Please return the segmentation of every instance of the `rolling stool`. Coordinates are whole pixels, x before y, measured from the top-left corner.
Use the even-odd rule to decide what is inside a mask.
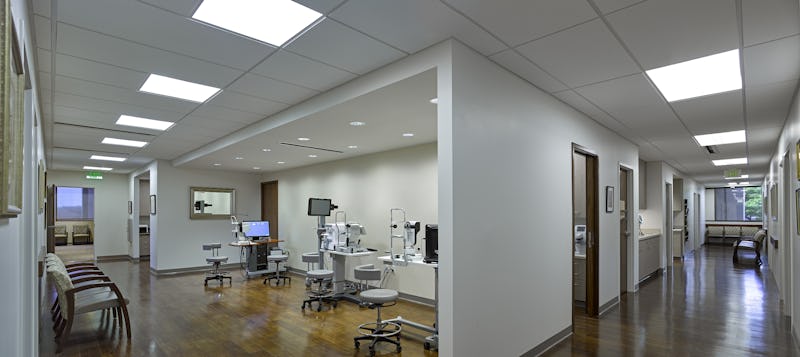
[[[365,291],[369,289],[369,281],[377,281],[381,280],[381,270],[375,268],[373,264],[364,264],[366,265],[361,265],[354,268],[354,277],[359,283],[359,291]],[[365,307],[370,304],[362,300],[359,304],[359,306]]]
[[[313,252],[311,253],[304,253],[302,256],[302,261],[307,263],[310,270],[307,271],[306,276],[306,285],[310,286],[315,283],[318,284],[316,290],[312,289],[308,293],[309,298],[303,301],[302,310],[304,310],[307,304],[311,308],[313,309],[312,302],[316,301],[318,304],[317,311],[321,311],[323,301],[324,302],[331,302],[334,308],[335,308],[337,304],[330,289],[325,288],[325,285],[332,280],[334,273],[332,270],[322,269],[312,269],[314,263],[319,262],[319,252]]]
[[[381,321],[381,308],[386,304],[391,303],[390,307],[395,304],[399,294],[397,291],[389,289],[372,289],[370,290],[362,291],[359,295],[362,301],[369,304],[369,308],[377,308],[377,320],[373,323],[365,323],[358,326],[358,332],[363,336],[354,337],[355,348],[358,349],[360,345],[360,340],[371,340],[369,347],[369,352],[370,356],[375,356],[375,345],[379,342],[387,342],[396,345],[396,352],[401,352],[400,339],[401,325],[396,322]],[[389,337],[396,336],[396,341]]]
[[[287,278],[291,284],[291,277],[287,276],[280,276],[280,263],[288,261],[288,255],[281,250],[272,250],[267,257],[267,262],[275,262],[276,270],[274,274],[268,277],[264,280],[264,284],[271,280],[276,280],[276,286],[279,285],[281,280],[283,280],[285,286]]]
[[[213,269],[206,273],[204,284],[204,286],[207,286],[209,280],[219,280],[221,286],[224,285],[224,279],[228,279],[231,286],[232,284],[232,279],[228,272],[224,272],[219,270],[221,263],[227,263],[229,257],[223,256],[219,256],[219,250],[222,246],[221,243],[206,243],[202,245],[203,250],[208,251],[212,251],[212,256],[206,258],[206,262],[213,265]]]

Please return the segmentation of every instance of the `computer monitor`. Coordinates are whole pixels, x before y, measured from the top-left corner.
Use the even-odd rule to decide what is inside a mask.
[[[438,224],[427,224],[425,227],[425,262],[438,262]]]
[[[245,237],[249,238],[270,237],[270,230],[269,221],[242,221],[242,231]]]
[[[331,210],[332,208],[331,199],[309,198],[308,205],[308,216],[330,216]]]

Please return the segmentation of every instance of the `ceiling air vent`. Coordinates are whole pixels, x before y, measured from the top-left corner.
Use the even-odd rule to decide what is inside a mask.
[[[718,152],[718,150],[717,146],[713,145],[703,147],[711,154],[714,154]]]

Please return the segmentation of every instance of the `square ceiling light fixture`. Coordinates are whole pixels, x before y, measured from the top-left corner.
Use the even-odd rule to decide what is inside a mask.
[[[141,87],[139,91],[171,97],[201,103],[206,101],[220,91],[220,89],[213,87],[163,76],[154,74],[150,74],[147,79]]]
[[[125,146],[132,147],[137,147],[141,148],[148,144],[147,142],[141,141],[130,140],[114,138],[106,137],[100,143],[111,145]]]
[[[192,16],[192,18],[275,46],[281,46],[300,32],[320,18],[322,14],[290,0],[239,0],[235,1],[227,0],[204,0]]]
[[[749,176],[748,174],[744,174],[737,177],[725,177],[726,180],[743,179],[749,178]]]
[[[117,125],[120,125],[136,127],[151,129],[164,131],[174,125],[174,122],[163,121],[132,116],[126,115],[121,115],[116,122]]]
[[[87,166],[83,166],[83,170],[88,170],[107,171],[112,171],[113,169],[114,168],[105,167]]]
[[[668,102],[676,101],[724,92],[741,89],[742,84],[739,60],[739,49],[699,58],[646,71],[647,74]]]
[[[747,164],[748,161],[746,157],[741,157],[743,158],[724,159],[718,160],[712,160],[712,163],[716,166],[723,166],[734,165]]]
[[[736,131],[716,133],[711,134],[699,135],[694,136],[694,137],[700,146],[722,145],[724,144],[739,143],[746,142],[746,135],[745,130]]]

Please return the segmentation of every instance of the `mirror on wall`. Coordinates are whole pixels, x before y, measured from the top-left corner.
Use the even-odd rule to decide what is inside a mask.
[[[235,209],[235,189],[226,188],[190,187],[190,219],[229,219]]]

